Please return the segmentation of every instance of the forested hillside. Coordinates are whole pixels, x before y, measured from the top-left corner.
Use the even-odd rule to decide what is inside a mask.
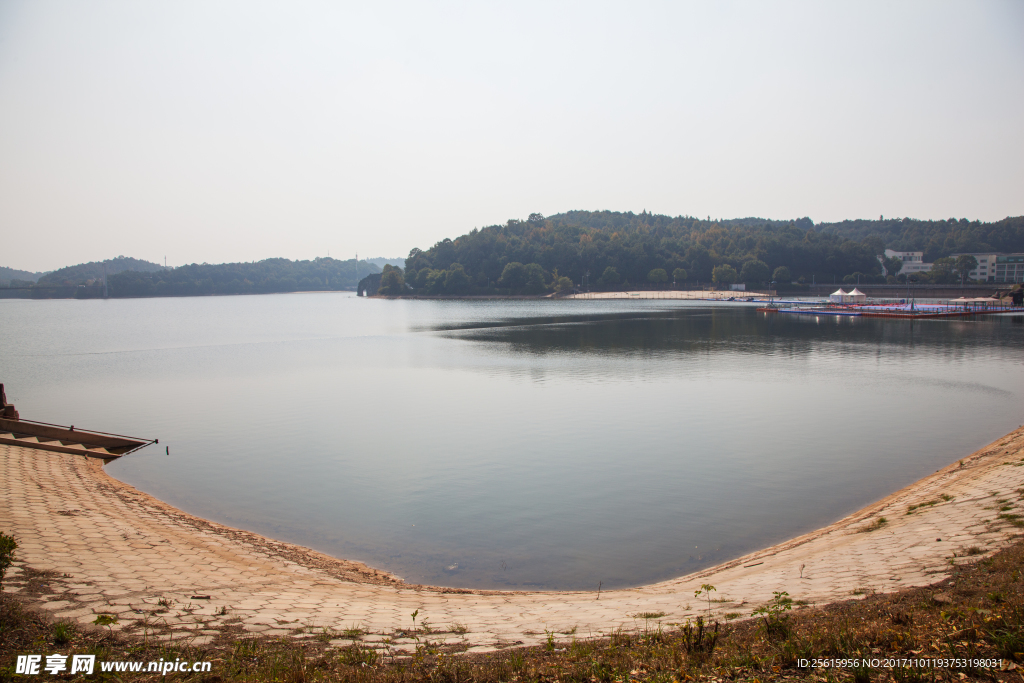
[[[73,285],[84,284],[97,280],[101,281],[106,273],[106,277],[125,271],[154,272],[164,270],[164,266],[143,260],[122,256],[111,259],[84,263],[59,269],[42,276],[38,280],[39,285]]]
[[[1024,252],[1024,217],[1013,217],[990,223],[962,220],[922,221],[912,219],[862,220],[815,224],[808,218],[781,221],[756,218],[712,220],[639,213],[573,211],[544,218],[540,215],[474,230],[454,239],[445,239],[426,250],[412,249],[403,270],[385,262],[383,271],[374,262],[320,258],[303,262],[279,258],[250,263],[194,264],[171,269],[146,261],[124,257],[72,266],[42,275],[0,267],[0,286],[32,286],[31,296],[101,296],[104,268],[107,275],[109,296],[177,296],[355,289],[359,277],[382,272],[380,294],[460,295],[489,293],[540,294],[584,284],[594,289],[705,283],[826,282],[839,281],[868,283],[886,281],[877,257],[886,248],[923,251],[925,261],[937,263],[932,273],[912,277],[931,282],[959,282],[964,268],[946,257],[955,252]]]
[[[607,287],[671,282],[710,283],[784,281],[828,282],[859,277],[864,281],[884,281],[877,256],[888,248],[926,251],[925,260],[934,260],[957,251],[1024,251],[1024,216],[994,222],[892,220],[860,221],[816,225],[808,218],[785,221],[751,218],[714,221],[695,218],[633,213],[573,211],[548,217],[533,213],[527,220],[486,227],[453,239],[445,239],[427,250],[413,249],[406,261],[404,284],[419,294],[458,294],[488,291],[531,293],[559,287],[559,282]],[[384,294],[404,291],[395,283],[396,274]],[[945,269],[941,277],[956,276]],[[381,288],[389,284],[387,274]]]
[[[140,296],[184,296],[218,294],[236,294],[334,290],[350,290],[355,288],[357,280],[357,265],[354,259],[343,261],[326,257],[303,261],[275,258],[257,262],[218,264],[193,264],[154,273],[141,273],[134,271],[126,271],[108,278],[109,295],[113,297]],[[358,264],[358,277],[381,271],[376,265],[361,260]]]
[[[839,223],[823,223],[816,226],[819,231],[854,240],[876,237],[884,242],[886,248],[902,251],[924,251],[924,262],[932,262],[957,252],[1024,252],[1024,217],[1011,217],[993,223],[971,222],[966,219],[941,221],[924,221],[912,219],[847,220]]]
[[[374,257],[376,258],[371,258],[365,259],[366,262],[374,264],[379,268],[382,268],[386,265],[398,266],[400,267],[404,266],[404,258]]]
[[[5,267],[0,266],[0,286],[12,286],[12,281],[16,287],[34,283],[44,273],[32,272]]]
[[[146,271],[108,268],[107,287],[109,297],[162,296],[187,296],[225,294],[274,293],[299,291],[354,290],[358,277],[381,272],[375,264],[361,260],[357,265],[354,259],[344,261],[328,258],[299,261],[278,258],[255,262],[218,264],[193,264],[171,269],[142,261],[120,257],[107,262],[144,264]],[[95,275],[94,263],[62,269],[40,279],[39,284],[23,283],[32,287],[19,295],[32,298],[64,297],[91,298],[103,296],[102,261],[100,265],[99,276]]]

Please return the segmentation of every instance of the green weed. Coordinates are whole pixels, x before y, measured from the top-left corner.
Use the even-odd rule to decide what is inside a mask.
[[[883,516],[878,518],[873,522],[859,529],[859,532],[872,532],[878,530],[887,526],[888,522],[886,517]]]

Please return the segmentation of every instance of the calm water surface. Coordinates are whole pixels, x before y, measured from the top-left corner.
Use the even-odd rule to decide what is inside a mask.
[[[0,301],[0,377],[25,418],[152,437],[161,443],[108,465],[110,474],[196,515],[383,568],[417,583],[486,588],[591,589],[639,585],[691,572],[829,523],[953,461],[1021,425],[1024,393],[1024,325],[1021,317],[967,321],[884,321],[867,319],[765,316],[748,307],[664,301],[486,302],[364,300],[343,293],[93,301]]]

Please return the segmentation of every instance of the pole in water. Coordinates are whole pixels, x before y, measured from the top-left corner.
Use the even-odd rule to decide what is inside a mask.
[[[169,446],[167,446],[166,449],[166,455],[169,455]]]

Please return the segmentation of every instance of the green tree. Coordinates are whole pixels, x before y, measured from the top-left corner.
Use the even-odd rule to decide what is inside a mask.
[[[681,282],[686,281],[687,277],[687,271],[683,268],[677,268],[672,271],[673,282]]]
[[[949,257],[945,257],[934,260],[931,271],[923,274],[923,279],[935,284],[955,284],[959,281],[959,277],[955,270],[956,264],[955,260]]]
[[[883,257],[883,265],[887,275],[897,276],[901,269],[902,270],[904,263],[899,257]]]
[[[416,271],[409,271],[409,276],[407,279],[407,284],[409,284],[418,290],[425,290],[427,286],[427,279],[432,269],[426,267]]]
[[[962,285],[969,276],[970,272],[978,267],[978,261],[973,255],[965,254],[956,258],[955,263],[955,270],[959,273]]]
[[[510,262],[504,268],[498,281],[498,286],[507,288],[518,291],[525,287],[526,283],[526,277],[525,266],[519,262]]]
[[[442,294],[445,286],[445,280],[447,276],[447,271],[443,270],[436,270],[432,269],[428,271],[425,289],[427,294],[434,295]]]
[[[773,281],[780,283],[789,284],[792,280],[791,272],[787,266],[778,266],[775,270],[772,276]]]
[[[470,282],[469,277],[460,263],[453,263],[445,273],[444,289],[445,293],[455,295],[464,294],[468,292]]]
[[[844,284],[853,285],[863,284],[867,281],[867,277],[864,273],[856,272],[845,276],[844,275],[843,280]]]
[[[618,285],[621,281],[621,277],[617,269],[612,266],[607,266],[598,281],[598,283],[602,285]]]
[[[563,293],[573,290],[573,282],[567,277],[563,276],[554,281],[554,290],[559,293]]]
[[[525,266],[524,271],[526,278],[526,283],[523,291],[528,294],[540,294],[546,291],[546,287],[544,279],[544,270],[542,266],[536,263],[531,263]]]
[[[743,282],[760,283],[767,281],[770,271],[768,265],[759,259],[754,259],[744,263],[741,271],[740,278]]]
[[[668,281],[668,273],[662,268],[655,268],[650,271],[647,276],[648,281],[655,284],[660,284]]]
[[[712,274],[712,281],[717,284],[723,286],[731,285],[737,281],[738,275],[735,269],[731,265],[725,264],[714,267]]]
[[[406,286],[402,270],[389,264],[385,264],[381,277],[381,284],[377,293],[382,295],[391,296],[400,296],[406,292]]]

